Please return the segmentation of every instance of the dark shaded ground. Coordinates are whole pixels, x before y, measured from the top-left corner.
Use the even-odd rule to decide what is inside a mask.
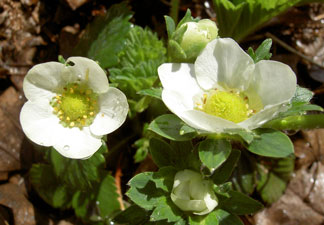
[[[86,25],[97,15],[104,13],[109,6],[120,1],[78,0],[63,0],[59,1],[47,0],[0,0],[0,7],[0,225],[7,224],[28,225],[36,224],[78,224],[72,212],[53,209],[42,201],[33,190],[28,181],[28,170],[33,162],[37,162],[39,157],[21,131],[19,120],[19,111],[25,100],[22,91],[22,82],[25,74],[34,64],[47,61],[56,60],[58,54],[68,57]],[[323,66],[324,62],[324,4],[312,4],[293,8],[281,16],[274,18],[261,29],[241,43],[246,49],[250,46],[256,47],[267,37],[273,37],[273,59],[289,64],[297,74],[299,84],[312,90],[315,94],[313,103],[324,106],[324,70]],[[324,169],[323,165],[324,145],[324,130],[298,132],[293,138],[297,157],[295,173],[284,196],[275,204],[254,216],[245,218],[245,224],[271,225],[282,224],[290,225],[303,224],[324,224]],[[157,32],[164,39],[165,33],[163,15],[168,14],[169,10],[168,0],[131,0],[130,4],[135,14],[132,22],[142,26],[148,26]],[[187,7],[191,8],[194,16],[215,16],[211,10],[204,7],[204,1],[182,1],[180,16],[184,14]],[[140,165],[139,170],[145,170],[151,166],[146,160]]]

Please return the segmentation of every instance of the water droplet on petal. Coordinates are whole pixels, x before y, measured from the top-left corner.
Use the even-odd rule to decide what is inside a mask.
[[[70,146],[68,145],[66,145],[62,148],[66,151],[68,151],[70,148]]]

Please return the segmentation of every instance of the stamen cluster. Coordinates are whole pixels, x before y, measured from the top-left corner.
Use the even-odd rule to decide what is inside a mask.
[[[72,83],[65,86],[61,95],[57,95],[52,99],[51,104],[53,108],[53,113],[57,115],[60,120],[60,123],[65,127],[77,127],[81,129],[86,126],[90,126],[99,111],[98,100],[98,95],[85,85],[77,83]]]

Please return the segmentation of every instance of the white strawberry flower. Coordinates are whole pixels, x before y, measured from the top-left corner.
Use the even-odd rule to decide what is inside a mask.
[[[210,42],[197,58],[194,64],[180,63],[170,63],[162,64],[158,69],[158,73],[163,87],[162,100],[171,111],[189,125],[203,132],[212,133],[216,133],[234,130],[251,130],[259,127],[263,124],[272,119],[279,112],[287,110],[286,106],[294,95],[296,88],[296,76],[289,66],[280,62],[269,60],[262,60],[257,63],[244,51],[240,47],[235,41],[229,38],[219,38]]]
[[[171,194],[171,198],[175,205],[179,207],[182,210],[191,212],[197,215],[204,215],[210,213],[218,204],[218,200],[213,190],[213,183],[209,180],[204,180],[201,174],[198,173],[191,170],[184,170],[176,173],[174,180],[173,188]]]
[[[101,67],[94,61],[90,59],[82,57],[69,57],[66,64],[55,62],[50,62],[39,64],[29,70],[24,80],[23,85],[24,94],[28,100],[21,109],[20,118],[21,125],[24,132],[28,138],[37,144],[44,146],[52,146],[61,154],[65,157],[79,159],[87,158],[94,154],[102,145],[101,139],[103,135],[113,132],[123,124],[126,118],[128,111],[128,104],[125,95],[119,90],[113,87],[109,87],[107,76]]]

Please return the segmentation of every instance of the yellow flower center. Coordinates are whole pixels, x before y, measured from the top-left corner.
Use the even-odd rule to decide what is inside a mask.
[[[248,99],[247,97],[239,93],[236,93],[232,91],[227,91],[212,90],[208,94],[204,94],[202,107],[198,108],[200,110],[208,114],[219,117],[237,123],[241,122],[245,120],[250,116],[251,116],[254,111],[249,108]]]
[[[98,96],[91,89],[84,85],[81,85],[77,83],[72,83],[65,86],[61,95],[57,95],[52,99],[51,104],[53,108],[53,113],[57,115],[60,120],[60,123],[65,127],[77,127],[81,129],[86,126],[90,125],[99,111],[98,100]]]

